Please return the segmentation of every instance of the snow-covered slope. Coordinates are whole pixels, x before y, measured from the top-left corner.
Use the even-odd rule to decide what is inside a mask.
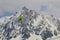
[[[37,11],[27,9],[26,7],[21,8],[24,10],[17,12],[16,13],[16,14],[11,16],[7,16],[2,18],[0,18],[0,40],[52,40],[50,39],[56,40],[52,37],[58,37],[56,36],[60,35],[60,18],[57,18],[51,15],[52,16],[47,15],[43,15],[39,13],[35,12]],[[22,20],[20,21],[18,21],[18,16],[22,16]],[[56,39],[59,40],[60,40],[60,39]],[[59,38],[60,38],[60,37],[59,36]]]

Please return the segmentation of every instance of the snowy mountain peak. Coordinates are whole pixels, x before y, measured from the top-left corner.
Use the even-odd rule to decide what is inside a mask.
[[[16,14],[8,17],[1,18],[0,21],[0,40],[15,40],[18,36],[20,37],[16,40],[33,40],[31,39],[36,40],[47,40],[49,37],[50,39],[54,36],[56,36],[60,35],[60,19],[52,16],[46,15],[44,15],[40,14],[33,10],[29,10],[29,9],[25,7],[21,8],[24,10],[22,11],[16,12]],[[22,18],[23,19],[19,21],[18,18],[20,15]],[[1,22],[1,20],[2,20],[2,21]],[[41,38],[38,38],[39,37]]]

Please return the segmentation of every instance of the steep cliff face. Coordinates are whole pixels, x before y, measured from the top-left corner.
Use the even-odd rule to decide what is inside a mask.
[[[23,6],[22,11],[16,12],[16,14],[8,17],[7,16],[3,18],[0,19],[0,40],[33,40],[31,39],[36,40],[47,40],[48,38],[52,38],[51,37],[60,35],[60,19],[53,16],[46,15],[42,15],[42,14],[35,12],[37,11],[26,9],[28,8],[24,7]],[[20,20],[19,22],[18,17],[21,16],[22,20]],[[40,37],[40,38],[39,39],[39,37]]]

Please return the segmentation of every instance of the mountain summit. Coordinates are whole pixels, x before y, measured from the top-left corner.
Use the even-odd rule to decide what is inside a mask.
[[[52,37],[58,37],[56,36],[60,35],[60,19],[53,16],[45,15],[41,15],[43,14],[37,13],[37,12],[33,10],[29,10],[28,8],[24,7],[23,6],[22,11],[16,12],[14,15],[8,16],[1,18],[0,19],[0,40],[56,40]]]

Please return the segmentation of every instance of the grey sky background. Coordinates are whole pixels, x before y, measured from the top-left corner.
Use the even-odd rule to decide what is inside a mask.
[[[23,6],[25,6],[30,9],[32,9],[38,11],[42,14],[53,14],[55,16],[60,17],[60,0],[0,0],[0,16],[8,15],[12,15],[10,14],[17,12],[15,11],[19,11]]]

